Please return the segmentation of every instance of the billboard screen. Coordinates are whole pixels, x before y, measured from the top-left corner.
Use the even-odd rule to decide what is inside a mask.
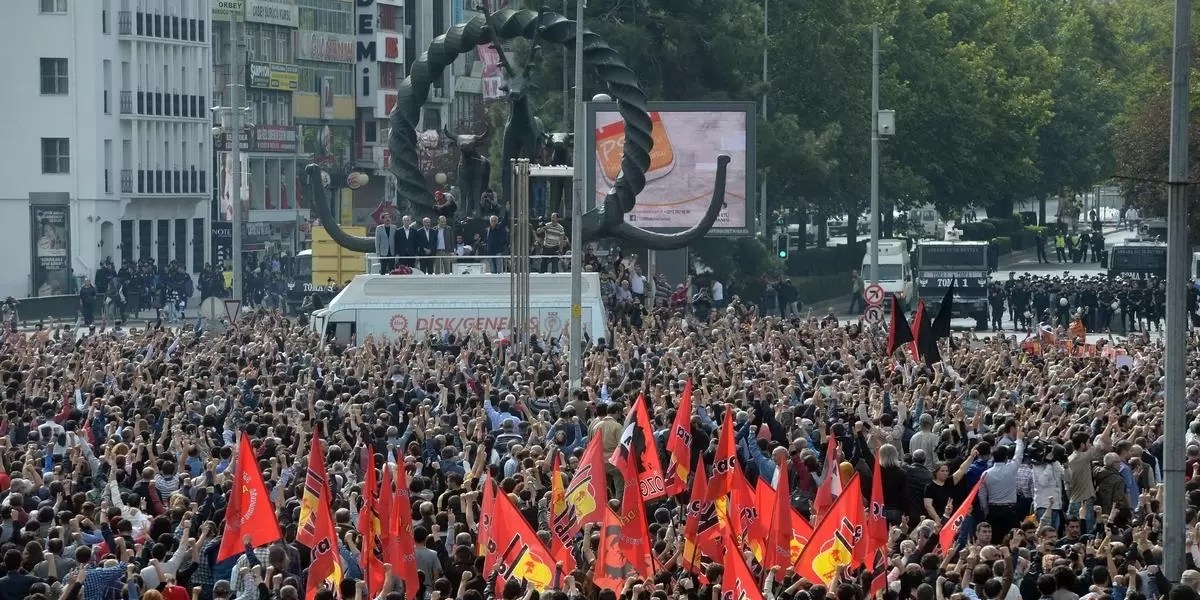
[[[653,124],[654,145],[645,189],[638,195],[635,209],[625,216],[628,223],[653,231],[672,232],[691,228],[703,218],[713,192],[718,154],[727,154],[732,158],[727,171],[725,204],[711,234],[732,236],[749,234],[753,225],[753,213],[756,200],[753,154],[756,106],[751,102],[716,103],[700,102],[651,102],[648,107]],[[614,103],[589,103],[587,116],[593,151],[588,155],[588,189],[592,190],[592,206],[602,201],[620,172],[620,162],[624,141],[624,124]]]

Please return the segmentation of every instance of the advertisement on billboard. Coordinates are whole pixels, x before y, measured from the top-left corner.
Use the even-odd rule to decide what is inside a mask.
[[[352,35],[339,34],[305,30],[301,30],[297,32],[296,50],[297,58],[301,60],[350,64],[354,63],[356,58],[356,38]]]
[[[288,91],[295,91],[298,87],[298,66],[294,65],[251,61],[248,65],[250,84],[252,88]]]
[[[245,4],[244,0],[213,0],[211,12],[213,21],[230,21],[231,19],[242,22],[245,11]]]
[[[699,223],[707,209],[713,192],[718,155],[726,154],[732,158],[727,170],[724,205],[711,235],[747,235],[750,231],[755,198],[753,153],[747,150],[754,148],[755,108],[754,103],[650,102],[649,106],[654,144],[645,190],[638,195],[635,209],[625,216],[628,223],[648,230],[670,232],[689,228]],[[588,182],[596,202],[601,202],[620,173],[625,130],[623,122],[613,103],[589,103],[587,114],[594,152],[589,153]]]
[[[69,247],[70,249],[69,206],[56,206],[34,205],[31,208],[31,223],[33,250],[33,294],[38,297],[71,294]]]
[[[298,8],[293,5],[271,0],[245,0],[245,20],[249,22],[256,22],[295,28],[299,25]]]

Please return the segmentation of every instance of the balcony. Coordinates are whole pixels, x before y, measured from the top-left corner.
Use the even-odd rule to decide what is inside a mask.
[[[133,92],[129,90],[124,90],[120,92],[120,114],[133,114]]]
[[[133,18],[132,11],[124,10],[118,12],[118,34],[121,36],[128,36],[133,34]]]
[[[121,192],[126,194],[133,193],[133,173],[132,169],[122,169],[120,173],[120,178]]]

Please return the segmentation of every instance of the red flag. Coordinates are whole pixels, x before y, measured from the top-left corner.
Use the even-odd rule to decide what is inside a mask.
[[[480,513],[480,521],[478,535],[478,545],[477,552],[478,556],[486,556],[488,544],[491,538],[490,534],[492,525],[494,521],[495,499],[497,492],[493,479],[489,476],[484,484],[483,494],[481,502]]]
[[[600,589],[607,589],[618,593],[622,590],[627,578],[634,575],[632,568],[619,547],[622,529],[620,518],[610,509],[606,509],[604,519],[602,523],[600,541],[596,560],[598,564],[593,575],[593,583]]]
[[[569,545],[574,536],[588,523],[601,523],[607,502],[606,473],[603,452],[603,442],[601,436],[595,435],[589,442],[574,476],[566,488],[561,503],[555,501],[551,506],[551,530],[554,537],[558,538],[563,545]]]
[[[713,473],[708,482],[708,500],[715,501],[724,497],[732,491],[734,472],[739,468],[736,457],[736,443],[733,422],[732,410],[727,406],[718,439],[718,444],[714,458]]]
[[[553,584],[555,563],[552,553],[545,546],[508,496],[497,491],[494,502],[495,508],[488,544],[488,553],[485,559],[485,578],[494,573],[506,580],[513,579],[526,581],[539,591],[545,591]]]
[[[637,476],[636,465],[643,463],[637,455],[639,450],[634,446],[629,460],[622,461],[623,470],[622,475],[625,481],[619,517],[621,526],[621,533],[618,547],[633,572],[642,578],[649,579],[653,577],[653,558],[652,549],[649,539],[642,492],[632,484]]]
[[[939,544],[944,553],[948,553],[954,546],[954,541],[966,517],[970,514],[980,486],[984,478],[982,476],[971,490],[963,502],[956,509],[952,515],[944,524],[939,533]]]
[[[322,443],[318,431],[314,430],[314,437],[311,446],[305,483],[302,497],[299,524],[296,540],[311,549],[311,557],[305,597],[310,600],[326,585],[335,591],[341,582],[343,573],[341,567],[338,542],[329,502],[330,497]]]
[[[380,524],[378,502],[376,495],[376,484],[374,452],[368,447],[365,452],[366,456],[362,494],[363,504],[359,514],[357,527],[362,539],[361,555],[365,581],[372,596],[377,595],[384,585],[385,577],[381,542],[384,538]]]
[[[734,485],[730,496],[731,508],[730,520],[734,533],[739,539],[739,546],[752,550],[757,560],[761,560],[764,554],[769,527],[765,516],[759,509],[759,503],[754,489],[750,487],[748,480],[743,472],[738,468],[733,479]]]
[[[863,501],[860,478],[855,475],[829,511],[819,523],[795,567],[798,574],[811,582],[828,585],[835,578],[838,567],[851,565],[854,560],[854,548],[861,542],[863,526]]]
[[[685,385],[672,426],[668,433],[667,448],[669,456],[668,468],[664,475],[667,495],[673,496],[686,491],[691,469],[691,456],[692,382],[689,378]]]
[[[639,396],[627,415],[619,446],[612,454],[610,462],[622,472],[636,473],[635,477],[626,480],[626,485],[632,485],[639,490],[643,501],[650,501],[666,495],[662,469],[643,395]],[[634,468],[627,470],[623,463],[628,462],[635,455],[639,457]]]
[[[244,552],[244,537],[249,536],[251,546],[256,548],[283,539],[248,436],[244,432],[240,437],[238,457],[234,467],[233,487],[226,511],[226,522],[216,561],[220,562]]]
[[[888,528],[884,512],[884,501],[881,468],[878,451],[877,450],[874,465],[870,502],[865,517],[865,524],[862,542],[855,549],[855,556],[857,561],[865,563],[871,560],[876,549],[881,548],[886,549],[888,542]]]
[[[396,516],[393,509],[396,495],[392,466],[386,462],[382,466],[381,482],[377,510],[380,519],[381,543],[381,555],[383,563],[395,565],[399,564],[399,520]]]
[[[554,458],[551,487],[551,505],[553,510],[552,514],[561,514],[565,512],[567,504],[561,469],[561,455],[556,453]],[[570,537],[564,540],[560,535],[551,535],[551,544],[550,551],[555,561],[563,564],[562,573],[572,573],[575,569],[576,563],[569,546]]]
[[[769,486],[764,485],[759,494],[760,498],[773,492],[774,503],[769,520],[771,525],[768,536],[767,550],[762,560],[763,565],[767,567],[780,567],[776,578],[782,578],[785,570],[795,564],[799,557],[796,541],[796,529],[793,520],[786,458],[781,458],[777,466],[778,480],[778,489],[768,493]]]
[[[707,480],[702,456],[697,463],[690,498],[686,508],[686,517],[684,531],[684,546],[682,560],[684,568],[690,572],[697,573],[701,572],[700,565],[701,552],[700,548],[699,535],[702,519],[707,508],[711,506],[711,502],[707,500]]]
[[[836,437],[831,429],[827,436],[827,444],[825,460],[821,479],[812,507],[812,514],[814,522],[820,522],[822,516],[830,508],[841,493],[842,489],[839,465],[839,452]]]
[[[763,600],[763,596],[752,573],[739,549],[738,545],[734,543],[733,536],[727,536],[724,557],[724,573],[721,586],[721,600]]]
[[[923,300],[919,300],[914,319],[916,326],[912,331],[914,339],[910,346],[910,350],[915,360],[920,360],[921,355],[920,350],[920,337],[926,321],[925,316],[925,306]]]
[[[759,505],[772,507],[766,516],[769,523],[777,523],[779,537],[773,543],[781,547],[787,544],[790,557],[784,568],[790,567],[795,564],[804,548],[808,543],[813,533],[813,529],[809,522],[790,504],[790,482],[780,479],[780,488],[779,492],[767,485],[763,485],[758,488]],[[790,515],[782,518],[782,522],[774,515],[781,514],[785,504]],[[782,550],[776,550],[777,556],[782,557]],[[784,523],[790,522],[790,533]],[[782,573],[777,574],[782,578]]]
[[[395,555],[391,562],[394,575],[404,582],[404,594],[410,598],[414,596],[419,586],[418,570],[415,558],[415,544],[413,536],[412,508],[407,474],[404,461],[397,461],[395,468],[395,489],[392,506],[393,530],[397,532],[396,539]]]

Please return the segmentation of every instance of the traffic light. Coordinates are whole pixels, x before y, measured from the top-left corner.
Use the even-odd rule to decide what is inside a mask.
[[[780,259],[787,259],[789,252],[789,235],[786,233],[777,234],[776,241],[777,254]]]
[[[776,222],[776,227],[782,230],[786,227],[786,218],[782,216],[778,216]]]

